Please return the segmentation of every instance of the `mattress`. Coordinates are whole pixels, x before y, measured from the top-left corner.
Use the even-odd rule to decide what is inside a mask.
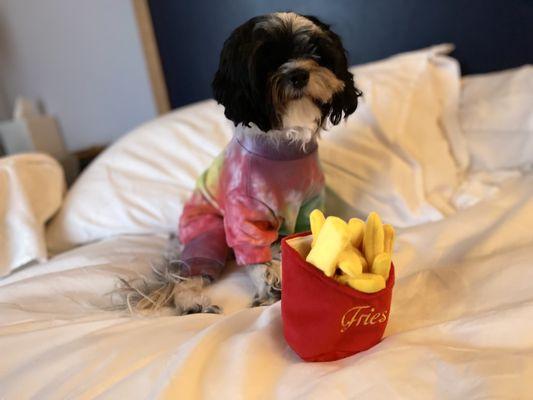
[[[209,291],[214,302],[224,308],[224,315],[203,314],[175,317],[169,312],[157,316],[133,317],[126,311],[113,310],[117,276],[135,276],[136,272],[149,273],[151,262],[156,262],[165,246],[166,238],[160,235],[125,235],[83,246],[60,255],[34,269],[25,269],[0,282],[0,390],[3,398],[281,398],[526,398],[533,388],[533,293],[531,289],[533,249],[533,175],[528,175],[506,183],[497,196],[442,220],[399,230],[396,251],[397,278],[390,321],[383,341],[370,350],[339,361],[327,363],[304,363],[286,344],[283,337],[279,302],[269,307],[247,308],[254,290],[243,270],[232,266]]]
[[[211,101],[187,107],[153,121],[128,134],[91,165],[66,196],[61,209],[46,231],[50,252],[48,261],[21,266],[0,281],[0,399],[110,398],[327,399],[529,398],[533,390],[533,190],[532,153],[521,150],[533,143],[529,92],[522,90],[533,81],[532,68],[490,76],[471,77],[461,81],[456,63],[438,48],[402,55],[353,70],[366,95],[354,118],[326,134],[319,148],[328,186],[329,212],[346,217],[377,211],[398,229],[394,255],[396,278],[389,323],[383,340],[371,349],[332,363],[307,363],[298,358],[283,339],[280,302],[267,307],[249,308],[254,291],[244,269],[229,264],[220,280],[206,290],[224,313],[174,316],[171,308],[149,315],[134,315],[120,306],[119,279],[147,278],[166,250],[168,233],[175,229],[181,206],[194,186],[196,176],[222,148],[232,134],[221,110]],[[490,157],[500,151],[502,136],[511,121],[515,123],[506,138],[506,157]],[[496,86],[508,88],[504,96],[494,100],[485,94]],[[492,118],[503,103],[508,105],[505,118]]]

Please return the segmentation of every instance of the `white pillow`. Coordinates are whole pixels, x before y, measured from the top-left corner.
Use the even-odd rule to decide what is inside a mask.
[[[324,141],[320,148],[331,199],[338,200],[331,212],[342,212],[340,205],[343,201],[349,205],[343,209],[366,214],[370,210],[379,210],[389,222],[399,225],[407,225],[440,218],[448,195],[456,183],[457,168],[450,153],[448,144],[437,122],[446,108],[441,104],[448,84],[458,84],[459,74],[442,76],[441,72],[456,62],[440,54],[450,48],[441,46],[397,56],[383,61],[355,68],[356,81],[365,94],[366,100],[349,121],[324,134]],[[181,109],[140,127],[117,142],[89,166],[70,191],[59,214],[51,223],[48,232],[49,247],[56,251],[121,233],[154,233],[175,231],[184,201],[189,197],[198,176],[229,140],[233,131],[231,123],[225,119],[222,108],[210,100]]]
[[[454,212],[448,203],[457,185],[459,167],[453,158],[447,136],[440,123],[445,116],[456,111],[457,105],[457,93],[460,77],[457,62],[443,54],[451,50],[450,46],[445,45],[399,55],[385,60],[353,68],[357,86],[362,89],[364,96],[361,106],[344,126],[339,126],[324,134],[324,142],[320,148],[328,185],[331,191],[328,201],[337,212],[342,206],[349,213],[357,212],[363,216],[373,210],[378,210],[385,220],[399,226],[405,226],[442,218],[443,214]]]
[[[49,156],[44,154],[20,154],[0,159],[0,277],[7,275],[17,268],[32,261],[45,261],[47,257],[44,230],[44,224],[60,207],[65,185],[63,171],[59,163]]]
[[[74,246],[114,235],[125,233],[136,234],[170,232],[176,230],[182,207],[195,185],[196,178],[232,137],[233,128],[223,115],[223,108],[217,105],[212,99],[179,109],[139,127],[116,142],[91,164],[77,180],[66,196],[63,207],[48,227],[47,236],[48,247],[55,252],[65,250]]]
[[[463,83],[459,115],[461,128],[466,139],[471,161],[471,168],[472,172],[514,168],[525,169],[533,167],[533,66],[529,65],[520,68],[482,75],[468,76],[463,79]]]

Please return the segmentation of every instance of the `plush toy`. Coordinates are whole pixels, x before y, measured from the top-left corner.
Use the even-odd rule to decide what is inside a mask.
[[[391,259],[395,233],[391,225],[383,224],[378,214],[374,212],[369,214],[366,222],[356,218],[350,219],[348,223],[337,217],[330,216],[326,219],[320,210],[314,210],[310,215],[310,222],[313,239],[306,261],[323,271],[326,276],[335,278],[339,282],[365,293],[374,293],[385,288],[391,266]]]

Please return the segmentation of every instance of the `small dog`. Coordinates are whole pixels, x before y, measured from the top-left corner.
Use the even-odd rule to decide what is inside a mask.
[[[257,291],[252,306],[272,304],[280,298],[280,260],[271,249],[281,236],[309,229],[308,216],[314,208],[323,208],[324,178],[318,162],[317,139],[328,120],[335,125],[355,111],[361,93],[354,85],[353,76],[348,70],[346,55],[339,36],[317,18],[289,12],[280,12],[252,18],[235,30],[225,42],[220,57],[220,63],[212,84],[215,100],[225,107],[225,116],[236,125],[234,138],[208,170],[203,173],[191,198],[185,205],[179,225],[179,238],[184,247],[178,256],[158,271],[159,283],[141,294],[140,309],[173,303],[177,314],[221,311],[201,292],[204,286],[216,280],[233,250],[238,265],[246,266]]]

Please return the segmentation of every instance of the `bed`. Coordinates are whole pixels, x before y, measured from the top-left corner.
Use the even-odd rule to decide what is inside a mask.
[[[267,307],[248,308],[254,290],[243,270],[230,264],[219,282],[209,288],[210,297],[225,311],[221,315],[201,314],[175,317],[169,309],[150,316],[133,315],[119,307],[118,280],[148,277],[167,249],[168,235],[175,230],[182,206],[194,186],[195,179],[231,137],[232,129],[212,99],[177,109],[128,133],[93,162],[64,198],[57,214],[38,235],[47,242],[49,259],[12,269],[0,281],[0,398],[218,398],[222,399],[357,398],[528,398],[533,390],[533,164],[533,67],[525,66],[498,72],[461,77],[458,61],[449,54],[453,47],[445,44],[401,54],[352,68],[365,95],[359,110],[343,124],[324,133],[319,150],[328,183],[327,211],[343,217],[363,216],[374,209],[398,228],[395,249],[396,282],[390,320],[383,341],[371,349],[339,361],[324,363],[304,363],[284,342],[279,302]]]

